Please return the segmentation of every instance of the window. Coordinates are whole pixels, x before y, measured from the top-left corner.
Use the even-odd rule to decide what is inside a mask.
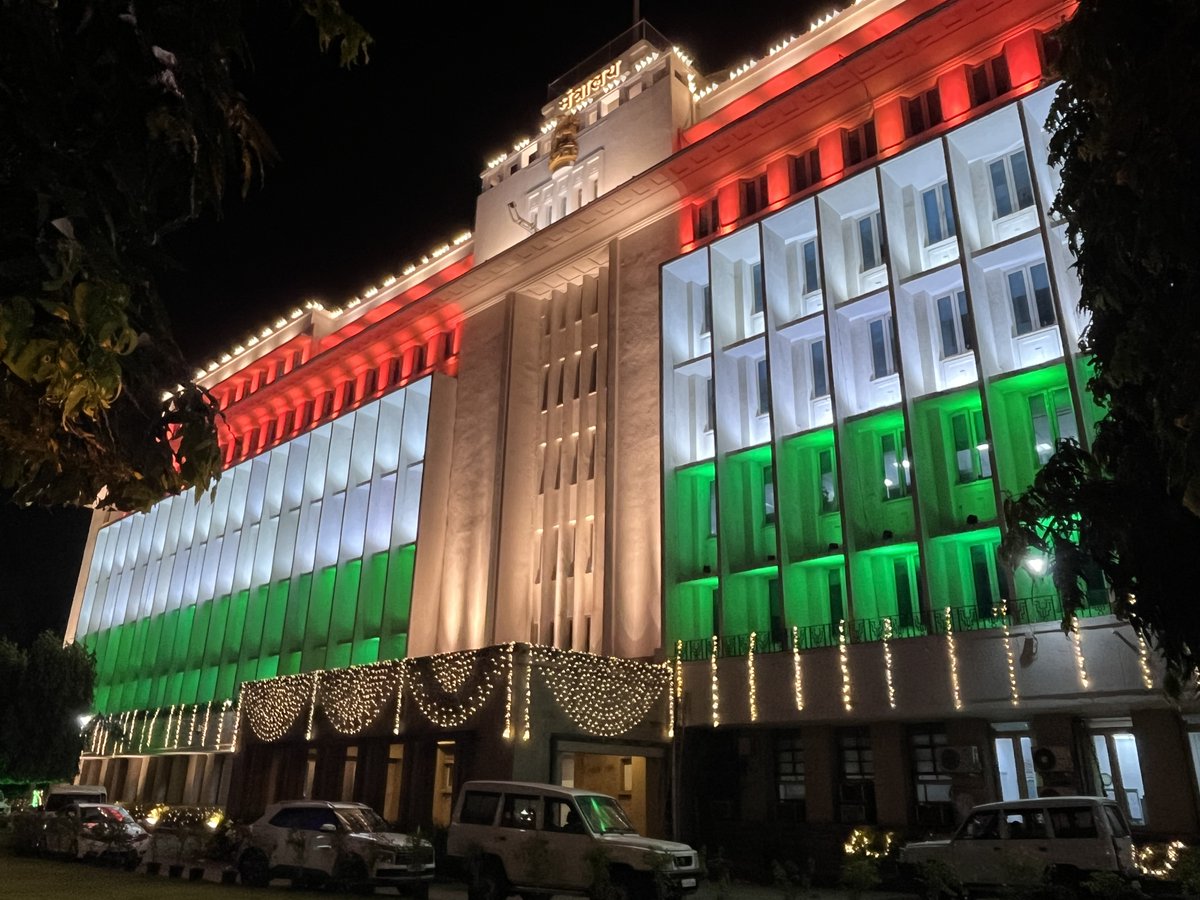
[[[545,830],[554,832],[583,834],[585,831],[582,819],[569,800],[546,797],[544,801],[544,821],[543,826]]]
[[[934,300],[936,309],[942,348],[942,358],[947,359],[973,350],[972,332],[965,291],[960,290],[939,297]]]
[[[994,206],[994,218],[999,219],[1034,205],[1034,194],[1029,166],[1024,147],[989,163],[988,168]]]
[[[929,246],[956,237],[957,233],[954,213],[949,190],[948,181],[944,181],[925,190],[921,194],[926,233],[925,245]]]
[[[801,257],[803,268],[803,291],[806,296],[819,293],[821,289],[821,285],[817,254],[817,244],[815,238],[804,242],[801,248]]]
[[[1055,837],[1065,839],[1080,839],[1095,838],[1099,835],[1093,809],[1090,805],[1076,807],[1052,807],[1048,810]]]
[[[796,818],[800,818],[803,813],[803,804],[806,795],[804,754],[802,737],[797,736],[777,738],[775,749],[775,759],[777,798],[780,803],[790,807],[798,807]]]
[[[839,509],[834,454],[832,449],[823,449],[817,452],[818,472],[819,509],[822,514],[836,513]]]
[[[992,477],[989,445],[983,420],[982,410],[971,410],[954,413],[950,419],[959,484],[965,484]]]
[[[763,496],[763,523],[769,525],[776,522],[775,486],[773,465],[767,465],[762,468]]]
[[[717,490],[715,481],[708,482],[709,492],[709,537],[717,535],[718,525]]]
[[[806,189],[821,180],[820,156],[817,148],[813,148],[791,158],[791,168],[792,192],[795,193]]]
[[[523,829],[534,829],[536,820],[536,810],[539,798],[530,796],[507,795],[504,799],[500,825],[504,827]]]
[[[873,119],[854,128],[843,131],[843,137],[844,159],[847,166],[853,166],[877,154],[877,148],[875,128]]]
[[[787,636],[786,621],[780,579],[772,578],[767,581],[768,608],[770,623],[770,646],[763,649],[781,650],[786,646]]]
[[[914,556],[906,556],[893,559],[893,575],[895,586],[898,625],[902,628],[912,629],[920,617],[919,601],[920,591],[919,557]]]
[[[1057,321],[1045,263],[1037,263],[1029,267],[1008,273],[1006,279],[1016,335],[1022,335],[1054,325]]]
[[[874,762],[869,733],[865,728],[839,729],[838,742],[840,781],[838,788],[838,820],[844,823],[858,823],[873,822],[875,818],[874,799]]]
[[[767,176],[765,172],[753,178],[740,183],[741,203],[743,216],[750,216],[767,206]]]
[[[957,836],[959,839],[976,840],[1000,840],[999,824],[1000,820],[1000,812],[996,810],[974,812],[966,821]]]
[[[757,415],[764,416],[768,414],[770,401],[768,372],[766,358],[757,361],[756,369],[757,373]]]
[[[705,380],[706,389],[705,394],[705,400],[706,404],[705,411],[705,420],[704,431],[707,433],[712,433],[714,429],[715,409],[715,392],[713,379],[710,377]]]
[[[1136,738],[1127,725],[1121,729],[1092,734],[1092,739],[1099,772],[1101,788],[1108,799],[1117,801],[1133,825],[1146,825],[1144,805],[1145,793]]]
[[[904,102],[906,133],[910,138],[943,121],[939,92],[936,86],[908,100]]]
[[[808,347],[808,353],[810,365],[811,381],[811,398],[816,399],[829,396],[829,381],[824,340],[822,338],[809,342]]]
[[[873,320],[868,323],[868,330],[871,348],[872,370],[872,380],[883,378],[895,374],[893,320],[889,314]]]
[[[917,726],[910,733],[910,744],[916,799],[917,820],[921,826],[937,828],[946,828],[954,824],[954,806],[951,794],[952,776],[940,768],[940,753],[948,745],[945,730],[929,726]]]
[[[845,612],[842,579],[842,570],[838,568],[830,568],[827,573],[827,582],[830,618],[830,622],[836,624],[845,618]]]
[[[968,68],[968,80],[972,105],[979,105],[1011,91],[1011,80],[1007,64],[1002,53],[978,66]]]
[[[761,263],[754,263],[749,268],[751,299],[751,311],[753,315],[762,315],[764,311],[764,289]]]
[[[715,196],[695,207],[695,234],[696,238],[706,237],[716,232],[719,226],[719,209],[718,198]]]
[[[1027,735],[1005,735],[994,738],[999,783],[1001,788],[1001,799],[1006,801],[1037,796],[1036,772],[1032,757],[1032,739]]]
[[[1035,454],[1039,468],[1047,462],[1053,454],[1059,442],[1068,439],[1078,440],[1075,418],[1068,389],[1060,388],[1035,393],[1028,396]]]
[[[898,430],[881,434],[880,440],[881,463],[883,478],[883,497],[884,501],[899,499],[908,496],[910,487],[910,465],[904,440],[903,428]]]
[[[597,387],[598,356],[597,348],[592,348],[590,356],[590,361],[588,387],[588,393],[592,394],[596,393]]]
[[[711,287],[707,284],[697,286],[701,308],[699,312],[700,328],[700,336],[711,336],[712,327],[711,294]]]
[[[886,260],[886,245],[884,241],[880,213],[876,211],[859,219],[857,225],[859,240],[861,265],[860,271],[867,272],[883,265]]]
[[[1002,814],[1006,824],[1007,832],[1007,838],[1011,840],[1029,840],[1036,839],[1041,840],[1049,837],[1047,817],[1044,809],[1005,809]]]
[[[975,611],[979,619],[991,619],[994,615],[1001,595],[1000,588],[1002,581],[999,570],[999,561],[994,547],[987,544],[972,544],[968,549],[971,581],[975,599]]]

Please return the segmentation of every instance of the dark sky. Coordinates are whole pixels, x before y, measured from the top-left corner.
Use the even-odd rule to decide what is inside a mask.
[[[200,220],[171,238],[168,248],[179,265],[160,282],[178,342],[189,359],[201,364],[307,298],[317,297],[335,306],[472,225],[483,162],[537,129],[548,84],[633,24],[633,5],[544,3],[428,6],[415,13],[412,4],[343,0],[375,37],[369,65],[342,70],[333,55],[320,56],[312,27],[277,14],[286,4],[262,3],[255,7],[272,12],[248,29],[255,66],[242,80],[244,94],[275,144],[280,159],[244,201],[232,194],[222,219]],[[86,511],[0,511],[0,634],[25,643],[43,627],[63,631],[88,527]],[[765,52],[776,40],[807,29],[811,17],[834,7],[834,0],[748,3],[643,0],[641,16],[692,55],[702,73],[716,73]]]

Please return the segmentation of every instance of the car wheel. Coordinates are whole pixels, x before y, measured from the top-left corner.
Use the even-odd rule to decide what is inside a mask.
[[[369,877],[369,871],[364,861],[356,856],[348,856],[338,861],[332,873],[331,884],[335,889],[362,895],[370,895],[374,893],[374,887],[368,883]]]
[[[509,886],[503,866],[498,860],[491,859],[484,862],[468,889],[468,900],[502,900],[509,895]]]
[[[238,871],[240,880],[243,885],[250,887],[265,887],[269,881],[269,862],[266,856],[262,851],[253,849],[245,852],[241,857],[238,863]]]
[[[657,900],[657,893],[652,877],[634,872],[625,871],[614,874],[612,879],[616,900]]]
[[[412,886],[406,893],[414,900],[428,900],[429,894],[429,882],[422,882]]]

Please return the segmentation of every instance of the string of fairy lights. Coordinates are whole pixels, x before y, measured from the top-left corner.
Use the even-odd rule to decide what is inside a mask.
[[[271,743],[283,739],[305,716],[304,738],[312,740],[319,725],[317,709],[336,733],[353,736],[371,727],[391,706],[393,734],[401,734],[407,698],[429,722],[443,728],[458,728],[470,721],[503,689],[503,739],[531,740],[534,675],[548,688],[558,708],[582,731],[599,736],[621,736],[645,721],[666,692],[666,736],[673,740],[684,715],[684,641],[676,640],[672,659],[653,663],[524,643],[287,675],[243,683],[239,698],[126,711],[93,719],[85,739],[86,755],[101,756],[173,750],[237,750],[242,717],[257,739]],[[837,621],[835,655],[842,707],[849,714],[855,705],[846,619]],[[991,612],[1001,627],[1009,699],[1014,708],[1021,703],[1013,636],[1006,600]],[[953,708],[963,709],[959,656],[952,607],[943,608],[943,633]],[[881,644],[887,705],[894,710],[898,707],[893,645],[896,634],[891,616],[882,618]],[[746,697],[750,722],[760,721],[758,633],[750,632],[746,657]],[[720,636],[712,635],[708,662],[712,728],[721,726]],[[798,626],[792,626],[792,697],[797,713],[805,710],[803,657]],[[1079,618],[1072,614],[1067,630],[1081,687],[1090,688]],[[1149,644],[1139,632],[1137,652],[1142,683],[1148,691],[1154,687]]]

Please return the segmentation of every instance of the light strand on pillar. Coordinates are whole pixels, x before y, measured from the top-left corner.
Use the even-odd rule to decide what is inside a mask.
[[[714,728],[720,727],[719,700],[718,659],[718,635],[713,635],[711,642],[710,673],[711,687],[712,724]]]
[[[798,626],[794,625],[792,629],[792,652],[793,674],[793,688],[795,704],[797,711],[804,711],[802,669],[798,636]]]
[[[127,741],[128,718],[129,714],[128,711],[122,713],[118,720],[120,725],[120,732],[117,739],[114,744],[114,755],[118,755],[124,750]]]
[[[1015,657],[1008,619],[1007,606],[1007,601],[1002,599],[999,610],[993,609],[993,615],[1000,615],[1005,651],[1011,706],[1018,706],[1020,699],[1018,689]]]
[[[509,642],[506,648],[506,659],[505,663],[506,673],[506,690],[505,703],[504,726],[502,737],[506,740],[511,740],[513,734],[512,729],[513,678],[514,674],[514,666],[513,662],[514,652],[514,642]]]
[[[1079,682],[1082,688],[1089,689],[1089,681],[1083,651],[1078,617],[1073,612],[1071,616],[1070,632]]]
[[[191,745],[195,740],[196,728],[199,711],[199,703],[193,705],[193,707],[189,724],[189,731],[186,744]]]
[[[138,751],[139,753],[143,752],[146,747],[147,736],[151,721],[151,717],[148,710],[147,713],[143,718],[141,733],[138,745]]]
[[[212,708],[212,702],[211,700],[206,703],[205,715],[203,721],[201,740],[200,742],[202,747],[206,746]]]
[[[524,723],[522,733],[522,742],[528,742],[531,737],[531,727],[530,723],[531,709],[531,677],[533,665],[533,649],[530,645],[526,655],[524,697]]]
[[[393,735],[399,735],[400,731],[403,701],[403,696],[407,673],[407,666],[406,661],[401,661],[398,667],[397,683],[394,714],[393,731]]]
[[[306,741],[311,741],[313,736],[313,731],[318,692],[320,680],[320,671],[312,673],[312,683],[309,707],[309,712],[305,735]]]
[[[947,651],[949,662],[952,696],[955,709],[962,710],[962,704],[955,640],[953,629],[951,607],[947,606],[944,611],[944,618],[947,642]]]
[[[1151,668],[1149,662],[1149,645],[1143,633],[1138,629],[1139,655],[1139,665],[1144,687],[1148,690],[1152,690],[1154,685]]]
[[[683,678],[682,656],[683,648],[683,641],[680,639],[676,641],[674,667],[674,689],[677,701],[682,700],[684,683]]]
[[[186,708],[186,704],[180,704],[178,711],[178,715],[175,722],[175,729],[172,744],[172,749],[177,749],[179,746],[180,735],[182,730],[182,726]]]
[[[667,660],[663,665],[668,681],[668,688],[667,692],[668,698],[668,723],[667,738],[673,740],[675,736],[676,712],[676,699],[674,687],[671,683],[672,679],[672,670],[673,666],[671,662]]]
[[[150,719],[147,743],[147,749],[153,749],[154,733],[157,718],[162,708],[156,707],[153,714]]]
[[[888,704],[891,709],[896,709],[896,701],[894,681],[893,661],[890,643],[892,636],[892,622],[890,617],[884,617],[882,629],[882,644],[885,668],[885,674]]]
[[[223,703],[221,713],[219,714],[215,745],[218,750],[221,747],[225,724],[225,719],[231,704],[231,699],[226,699]]]
[[[847,713],[851,712],[853,707],[851,678],[848,660],[848,643],[844,619],[839,619],[838,626],[838,655],[842,686],[842,700],[844,708]]]
[[[750,633],[747,657],[747,672],[750,718],[752,723],[758,720],[757,698],[756,671],[755,656],[757,635],[755,630]]]
[[[175,704],[172,704],[168,712],[168,716],[162,742],[162,749],[166,750],[170,748],[174,720],[175,708]]]
[[[231,746],[232,752],[236,753],[238,749],[238,744],[240,732],[241,704],[241,697],[240,694],[234,708],[234,729]]]

